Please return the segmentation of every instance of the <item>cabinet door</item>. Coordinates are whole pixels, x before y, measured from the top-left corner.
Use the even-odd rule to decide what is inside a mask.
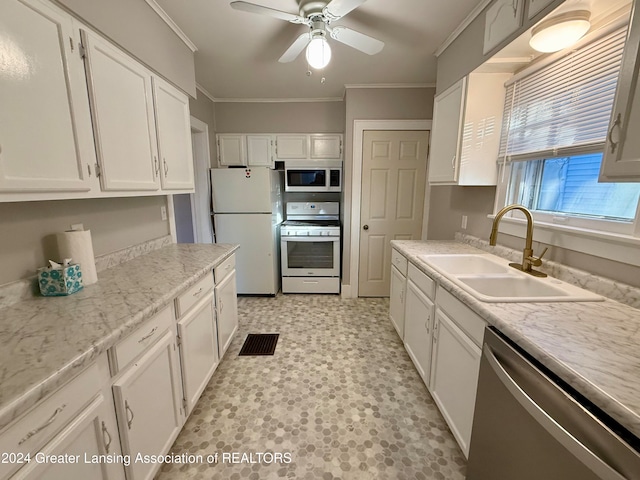
[[[485,55],[504,41],[522,25],[522,15],[524,0],[497,0],[492,6],[487,9],[485,17],[484,45],[483,52]]]
[[[234,269],[230,274],[221,281],[215,288],[216,311],[218,336],[218,348],[221,359],[229,346],[238,327],[237,302],[236,271]]]
[[[40,463],[33,461],[17,472],[11,479],[32,480],[39,479],[56,480],[81,479],[124,479],[124,468],[122,463],[108,463],[100,461],[100,455],[120,455],[118,432],[114,422],[113,411],[113,404],[100,394],[91,404],[75,417],[73,421],[39,452],[48,456],[58,456],[63,455],[68,459],[72,458],[78,460],[74,463],[70,462],[58,463],[46,462]]]
[[[434,303],[410,280],[407,280],[405,316],[405,347],[415,366],[427,387],[429,386],[431,362],[432,344],[432,332],[434,317]]]
[[[153,77],[156,113],[161,179],[162,189],[177,189],[184,190],[194,188],[194,178],[190,120],[188,97],[184,94],[158,77]]]
[[[434,349],[431,376],[431,392],[434,399],[464,454],[468,457],[470,436],[472,427],[478,376],[481,354],[480,348],[439,309],[436,312],[436,322],[433,335]]]
[[[389,317],[397,332],[402,340],[404,337],[404,327],[405,305],[405,297],[406,279],[394,265],[391,269],[390,294],[390,306]]]
[[[528,19],[531,19],[554,1],[555,0],[528,0],[528,11],[527,15]]]
[[[434,109],[434,116],[428,172],[430,183],[455,183],[458,178],[458,172],[460,135],[462,127],[465,95],[466,89],[466,77],[465,77],[435,98]]]
[[[214,308],[214,296],[212,291],[183,318],[178,323],[178,335],[184,396],[186,403],[186,410],[185,415],[189,415],[193,407],[204,390],[218,364],[218,350]]]
[[[227,134],[221,135],[218,135],[217,145],[218,147],[218,157],[220,166],[230,166],[247,165],[247,160],[246,158],[245,135]]]
[[[82,63],[77,51],[78,39],[72,27],[72,18],[49,3],[35,0],[3,0],[0,4],[0,31],[2,35],[0,51],[0,161],[0,192],[41,191],[89,191],[87,167],[93,150]],[[80,114],[84,105],[85,115]],[[86,152],[89,156],[83,161]]]
[[[159,163],[157,155],[157,142],[153,102],[151,75],[143,66],[102,38],[94,34],[83,32],[83,40],[87,50],[86,61],[90,99],[97,153],[101,168],[101,182],[103,190],[157,190],[159,186]]]
[[[272,137],[269,135],[246,135],[247,147],[247,162],[249,166],[264,166],[273,168],[274,164],[272,152]]]
[[[342,159],[342,140],[341,135],[310,135],[310,159]]]
[[[308,135],[276,135],[276,158],[280,160],[293,159],[308,159]]]
[[[113,385],[113,389],[123,453],[129,454],[134,458],[139,453],[143,455],[158,455],[166,453],[182,427],[180,379],[175,354],[174,333],[168,330],[165,335],[125,372]],[[127,468],[127,480],[151,479],[161,465],[157,463],[132,462]]]
[[[640,182],[640,128],[640,83],[638,79],[640,72],[640,5],[635,6],[629,30],[628,38],[624,49],[622,63],[613,107],[608,136],[601,168],[599,181],[620,182]]]

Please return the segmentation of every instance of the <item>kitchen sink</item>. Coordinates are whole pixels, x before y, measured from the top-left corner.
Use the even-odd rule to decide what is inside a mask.
[[[602,301],[603,297],[588,291],[551,277],[541,278],[535,277],[513,268],[508,265],[508,261],[491,254],[449,254],[445,255],[420,255],[419,259],[443,275],[455,284],[479,300],[486,302],[555,302]]]

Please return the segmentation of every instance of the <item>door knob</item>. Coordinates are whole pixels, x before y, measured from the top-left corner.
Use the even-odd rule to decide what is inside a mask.
[[[368,230],[369,228],[369,226],[368,225],[364,225],[363,228],[364,230]]]

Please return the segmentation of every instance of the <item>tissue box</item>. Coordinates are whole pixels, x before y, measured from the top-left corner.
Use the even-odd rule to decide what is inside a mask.
[[[43,296],[63,296],[72,294],[82,289],[83,287],[82,273],[79,264],[71,264],[73,265],[61,266],[58,268],[51,268],[47,267],[38,269],[38,280],[40,291]]]

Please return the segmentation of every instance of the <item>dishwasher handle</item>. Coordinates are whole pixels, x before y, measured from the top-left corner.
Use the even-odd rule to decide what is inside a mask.
[[[489,365],[500,381],[518,402],[536,421],[540,425],[583,464],[601,478],[608,480],[627,480],[623,476],[600,458],[579,441],[556,421],[525,392],[509,374],[498,360],[489,346],[485,344],[483,354]]]

